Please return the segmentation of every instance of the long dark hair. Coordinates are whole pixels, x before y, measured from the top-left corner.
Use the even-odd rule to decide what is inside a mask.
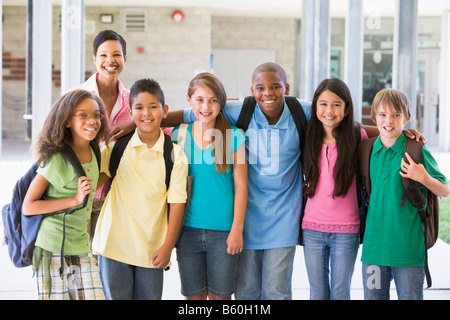
[[[303,172],[305,176],[305,181],[303,189],[304,195],[308,197],[313,197],[315,193],[320,174],[319,164],[324,136],[324,131],[323,126],[316,114],[317,110],[317,101],[322,92],[327,90],[332,92],[341,98],[345,104],[345,116],[338,126],[334,128],[332,133],[336,140],[338,154],[333,174],[335,182],[333,197],[345,196],[351,186],[358,169],[358,155],[357,150],[358,144],[356,130],[361,130],[354,123],[354,111],[350,91],[345,83],[342,80],[335,78],[323,80],[318,86],[314,94],[312,103],[311,118],[307,131]]]

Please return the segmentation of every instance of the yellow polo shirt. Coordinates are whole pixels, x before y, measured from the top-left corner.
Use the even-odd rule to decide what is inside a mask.
[[[92,246],[93,251],[106,257],[131,265],[152,268],[151,257],[164,243],[168,226],[167,203],[185,203],[187,197],[186,190],[186,180],[188,172],[188,166],[187,159],[180,147],[174,144],[174,162],[169,189],[166,191],[165,178],[165,167],[163,155],[164,135],[161,129],[160,137],[153,147],[149,149],[140,139],[136,132],[132,137],[125,150],[118,167],[117,172],[103,206],[98,220]],[[109,161],[115,141],[112,141],[102,152],[101,171],[110,176],[109,169]]]

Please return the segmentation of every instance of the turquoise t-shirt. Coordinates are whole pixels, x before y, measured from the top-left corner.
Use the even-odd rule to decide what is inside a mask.
[[[78,187],[78,177],[72,165],[59,153],[53,155],[44,167],[40,167],[37,172],[43,176],[48,180],[49,184],[44,196],[45,200],[57,199],[69,197],[76,195]],[[89,235],[87,232],[87,225],[91,215],[91,211],[94,193],[91,193],[86,207],[71,214],[66,216],[64,255],[78,255],[90,252],[89,243]],[[64,213],[44,218],[41,223],[37,236],[35,245],[53,253],[60,253],[61,249],[63,233],[63,221]],[[99,172],[96,157],[91,148],[92,159],[90,163],[81,164],[87,176],[92,179],[92,185],[95,189],[99,176]],[[72,208],[63,211],[67,211]]]
[[[230,163],[230,170],[222,174],[217,173],[215,166],[212,145],[203,150],[196,145],[192,137],[192,125],[190,123],[184,145],[184,151],[188,160],[189,166],[189,175],[193,175],[193,180],[191,194],[191,198],[184,225],[196,228],[227,231],[231,229],[234,216],[234,192],[233,167]],[[245,141],[245,137],[241,130],[236,127],[231,126],[229,137],[229,159],[233,160],[233,154]],[[172,138],[177,143],[178,130],[179,125],[173,129]]]

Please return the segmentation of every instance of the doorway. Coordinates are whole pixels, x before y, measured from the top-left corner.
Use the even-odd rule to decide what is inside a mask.
[[[251,82],[254,69],[259,65],[266,62],[275,62],[275,50],[252,50],[230,49],[212,49],[212,65],[213,71],[222,81],[226,89],[227,96],[231,98],[242,98],[251,95]]]

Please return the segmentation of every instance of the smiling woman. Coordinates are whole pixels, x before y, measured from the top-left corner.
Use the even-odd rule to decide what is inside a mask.
[[[126,42],[122,36],[112,30],[105,30],[98,33],[93,42],[93,60],[98,71],[85,82],[72,90],[77,89],[84,89],[101,98],[105,106],[107,117],[106,126],[109,127],[108,135],[111,139],[115,139],[135,129],[135,123],[129,119],[129,90],[124,87],[120,81],[119,77],[124,68],[127,59],[126,50]],[[109,182],[106,182],[96,193],[91,217],[88,228],[88,232],[93,236],[98,215],[104,201],[104,197],[109,189]]]
[[[127,59],[126,48],[126,42],[122,36],[112,30],[105,30],[98,33],[93,42],[93,61],[98,71],[85,82],[74,89],[80,88],[87,90],[100,97],[105,105],[107,113],[110,130],[110,135],[113,139],[119,136],[132,131],[136,127],[129,117],[129,90],[124,87],[119,78],[120,75],[124,68]]]

